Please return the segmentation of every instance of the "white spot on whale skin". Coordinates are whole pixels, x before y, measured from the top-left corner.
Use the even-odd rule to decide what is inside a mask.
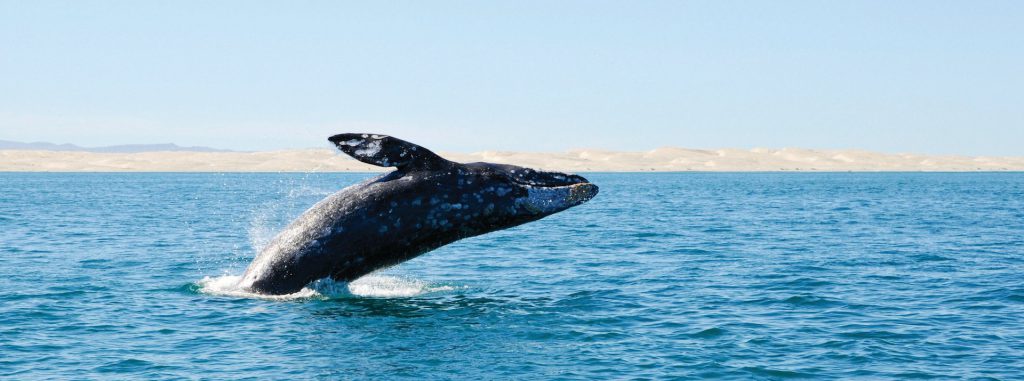
[[[586,200],[580,200],[573,195],[573,190],[576,186],[572,185],[570,186],[540,188],[529,188],[526,197],[520,197],[515,200],[515,205],[522,207],[534,213],[552,213],[577,205]]]
[[[360,149],[356,149],[353,153],[354,155],[363,156],[369,156],[371,157],[377,155],[381,151],[382,147],[381,143],[378,139],[377,141],[373,141],[367,144]]]

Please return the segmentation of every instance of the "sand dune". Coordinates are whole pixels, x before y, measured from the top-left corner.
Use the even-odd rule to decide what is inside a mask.
[[[487,151],[472,153],[441,153],[444,157],[461,162],[481,161],[514,164],[543,169],[576,172],[597,171],[1024,171],[1024,157],[977,157],[946,155],[890,154],[856,150],[767,149],[761,148],[747,150],[733,149],[702,150],[678,148],[660,148],[651,151],[625,152],[590,149],[581,149],[560,153]],[[361,163],[330,149],[305,149],[264,152],[160,152],[114,153],[12,150],[0,150],[0,171],[79,172],[296,172],[377,171],[385,170]]]

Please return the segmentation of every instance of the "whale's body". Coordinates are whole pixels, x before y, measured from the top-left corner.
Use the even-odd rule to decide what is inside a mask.
[[[539,171],[515,166],[485,163],[457,163],[448,161],[421,147],[389,136],[365,134],[341,134],[329,138],[342,151],[361,161],[382,166],[396,166],[397,170],[339,191],[314,205],[274,238],[249,266],[241,280],[242,287],[264,294],[284,294],[296,292],[312,281],[326,277],[344,281],[351,281],[378,269],[400,263],[457,240],[526,223],[583,203],[596,195],[598,188],[580,176]]]

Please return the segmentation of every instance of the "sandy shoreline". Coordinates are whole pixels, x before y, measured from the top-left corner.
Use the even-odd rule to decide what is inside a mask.
[[[940,155],[894,154],[855,150],[765,149],[731,149],[703,150],[676,148],[661,148],[650,151],[630,152],[579,149],[561,153],[506,152],[490,151],[471,153],[440,152],[442,156],[460,162],[480,161],[513,164],[542,169],[575,172],[607,171],[614,172],[689,171],[915,171],[1024,171],[1024,157],[1004,157]],[[359,172],[388,170],[361,163],[333,150],[325,148],[260,152],[164,152],[116,153],[10,150],[0,150],[0,171],[29,172]]]

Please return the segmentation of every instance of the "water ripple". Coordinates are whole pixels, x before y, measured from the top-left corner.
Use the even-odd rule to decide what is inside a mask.
[[[330,379],[697,379],[1024,379],[1024,291],[1020,281],[1024,266],[1024,174],[591,174],[603,191],[593,202],[537,222],[456,243],[351,284],[321,280],[296,294],[280,297],[254,295],[234,286],[259,247],[292,218],[326,194],[368,176],[359,174],[20,174],[0,174],[0,331],[0,378],[33,379],[325,378]]]

